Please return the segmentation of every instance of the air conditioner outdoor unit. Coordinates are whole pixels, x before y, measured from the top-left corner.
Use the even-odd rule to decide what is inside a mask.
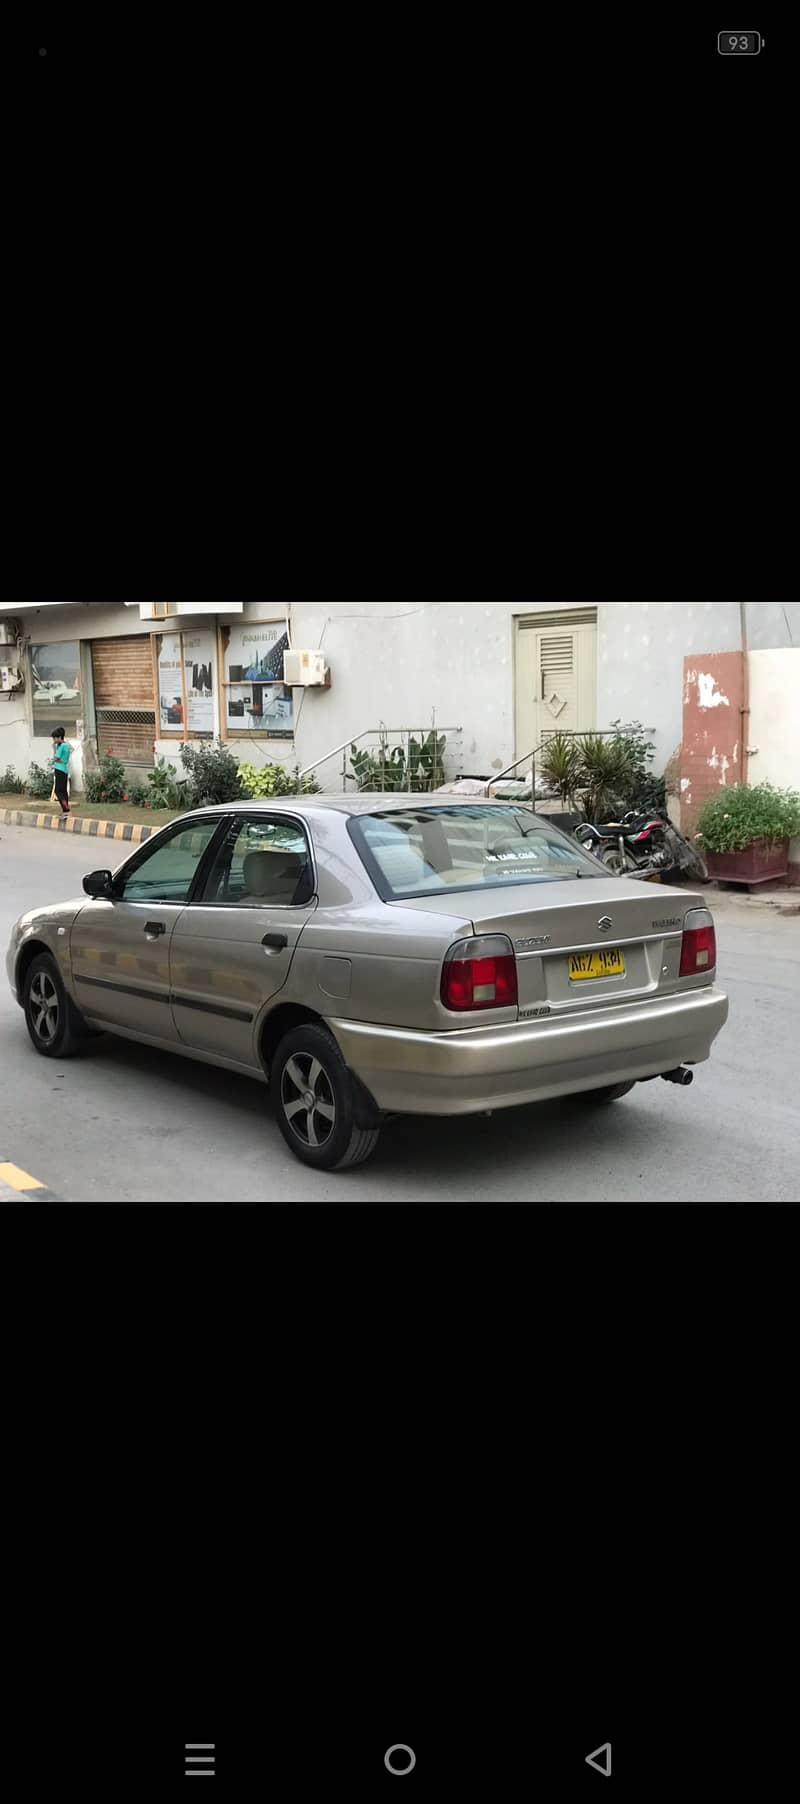
[[[292,650],[284,653],[284,682],[287,686],[298,687],[308,687],[313,686],[330,687],[330,670],[322,653],[318,651]]]

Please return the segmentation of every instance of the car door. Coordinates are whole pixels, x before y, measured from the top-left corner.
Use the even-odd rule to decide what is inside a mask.
[[[309,835],[299,819],[257,813],[233,816],[215,852],[202,886],[175,926],[171,949],[171,978],[174,1016],[180,1038],[191,1048],[258,1069],[257,1025],[266,1002],[283,988],[304,926],[317,908],[316,885]]]
[[[75,1001],[86,1014],[112,1027],[166,1041],[179,1041],[170,998],[170,945],[174,929],[184,909],[211,847],[226,825],[218,815],[191,823],[178,823],[153,845],[146,845],[123,869],[114,899],[93,898],[80,912],[71,930],[70,948]]]

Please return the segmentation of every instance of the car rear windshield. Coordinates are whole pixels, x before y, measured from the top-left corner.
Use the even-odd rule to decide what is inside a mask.
[[[542,817],[520,807],[488,804],[412,808],[351,818],[349,832],[382,899],[389,901],[446,892],[601,877],[606,874],[579,846]]]

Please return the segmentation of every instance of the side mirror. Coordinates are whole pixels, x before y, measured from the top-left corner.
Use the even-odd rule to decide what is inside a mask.
[[[93,897],[102,897],[111,900],[114,894],[112,874],[110,870],[100,870],[93,871],[83,879],[83,888],[86,894]]]

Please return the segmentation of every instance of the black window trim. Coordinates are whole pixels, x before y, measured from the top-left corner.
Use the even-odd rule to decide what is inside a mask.
[[[231,812],[225,819],[226,828],[234,823],[242,827],[248,823],[261,824],[274,824],[289,823],[298,828],[306,844],[313,882],[313,888],[307,902],[298,904],[272,903],[265,899],[262,906],[267,909],[290,913],[300,909],[309,909],[319,898],[319,880],[312,836],[306,823],[300,816],[286,813],[274,814],[262,809],[257,812],[243,811]],[[206,861],[205,856],[197,875],[198,883],[194,886],[188,905],[230,912],[243,904],[203,900],[202,895],[195,893],[202,872],[203,886],[210,876],[212,860],[209,860],[209,868],[205,870]],[[215,857],[224,840],[224,835],[218,835],[212,842],[209,850]],[[247,906],[247,912],[252,914],[253,906]]]

